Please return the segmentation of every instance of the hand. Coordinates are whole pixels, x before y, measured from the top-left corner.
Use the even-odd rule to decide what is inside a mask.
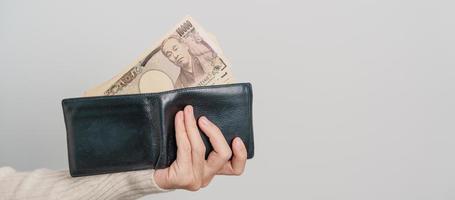
[[[154,178],[159,187],[166,189],[184,189],[192,191],[196,191],[208,185],[215,175],[241,175],[245,167],[247,156],[246,148],[240,138],[235,138],[232,145],[232,152],[219,128],[205,117],[200,117],[198,121],[199,126],[203,132],[207,135],[213,148],[206,161],[205,156],[206,149],[199,132],[193,112],[192,106],[186,106],[183,111],[179,111],[175,117],[176,142],[177,146],[177,158],[168,168],[156,170],[154,174]]]

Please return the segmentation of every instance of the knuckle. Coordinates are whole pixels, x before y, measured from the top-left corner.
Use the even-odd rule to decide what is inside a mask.
[[[193,191],[197,191],[201,188],[201,184],[196,182],[192,182],[194,183],[189,184],[187,188],[188,190]]]
[[[201,188],[203,188],[207,187],[212,180],[214,178],[215,174],[212,174],[205,176],[202,181],[201,184]]]
[[[187,131],[192,134],[197,134],[199,133],[198,128],[195,124],[191,124],[187,126]]]
[[[201,184],[201,188],[203,188],[207,187],[210,182],[211,181],[205,181]]]
[[[216,133],[217,134],[221,133],[221,130],[216,125],[212,124],[211,124],[206,128],[208,128],[208,132],[209,131],[212,133]]]
[[[247,159],[247,154],[246,153],[242,153],[238,155],[235,156],[239,158],[237,159],[243,160],[241,161],[246,161]]]
[[[220,129],[218,128],[220,127],[214,126],[213,127],[213,131],[217,133],[222,135],[222,133]]]
[[[233,171],[233,175],[239,176],[243,174],[244,169],[243,168],[241,169],[236,169]]]
[[[231,158],[232,154],[233,153],[229,150],[224,150],[226,151],[221,151],[219,154],[220,158],[227,161],[228,160]]]
[[[205,152],[205,147],[202,145],[203,146],[199,145],[194,147],[193,146],[193,151],[198,154],[204,154]]]
[[[182,148],[180,149],[186,152],[191,153],[192,149],[190,145],[183,145],[180,147],[177,148]]]
[[[193,191],[194,192],[199,190],[199,188],[197,187],[189,187],[187,188],[189,191]]]

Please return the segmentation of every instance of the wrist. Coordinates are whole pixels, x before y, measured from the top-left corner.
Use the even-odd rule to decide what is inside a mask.
[[[159,170],[154,170],[153,177],[155,183],[157,187],[158,187],[163,190],[168,190],[172,189],[169,185],[169,184],[166,180],[165,173]]]

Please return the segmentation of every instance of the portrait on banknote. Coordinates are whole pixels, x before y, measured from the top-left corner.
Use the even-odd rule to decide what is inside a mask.
[[[199,37],[193,40],[185,40],[173,35],[162,41],[161,52],[168,60],[172,62],[175,66],[180,68],[179,74],[174,84],[175,88],[179,88],[192,86],[205,77],[206,74],[210,73],[213,69],[212,63],[217,57],[216,53]],[[193,39],[198,34],[194,33],[190,37]],[[188,42],[195,42],[189,45]]]
[[[234,79],[231,71],[222,52],[217,44],[210,35],[206,32],[193,20],[188,17],[181,22],[172,32],[168,34],[153,48],[127,70],[118,76],[107,82],[86,92],[86,95],[112,95],[157,92],[188,87],[231,83]]]

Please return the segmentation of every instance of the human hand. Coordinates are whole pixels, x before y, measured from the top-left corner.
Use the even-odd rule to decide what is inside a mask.
[[[192,106],[186,106],[183,111],[179,111],[175,117],[176,142],[177,146],[177,158],[168,168],[155,170],[154,178],[159,187],[166,189],[184,189],[192,191],[196,191],[208,185],[215,175],[241,175],[244,170],[247,158],[247,152],[245,146],[240,138],[235,138],[232,144],[232,151],[219,128],[205,117],[200,117],[198,121],[199,126],[206,136],[207,135],[213,148],[206,161],[205,157],[206,148],[199,132],[194,115]]]

